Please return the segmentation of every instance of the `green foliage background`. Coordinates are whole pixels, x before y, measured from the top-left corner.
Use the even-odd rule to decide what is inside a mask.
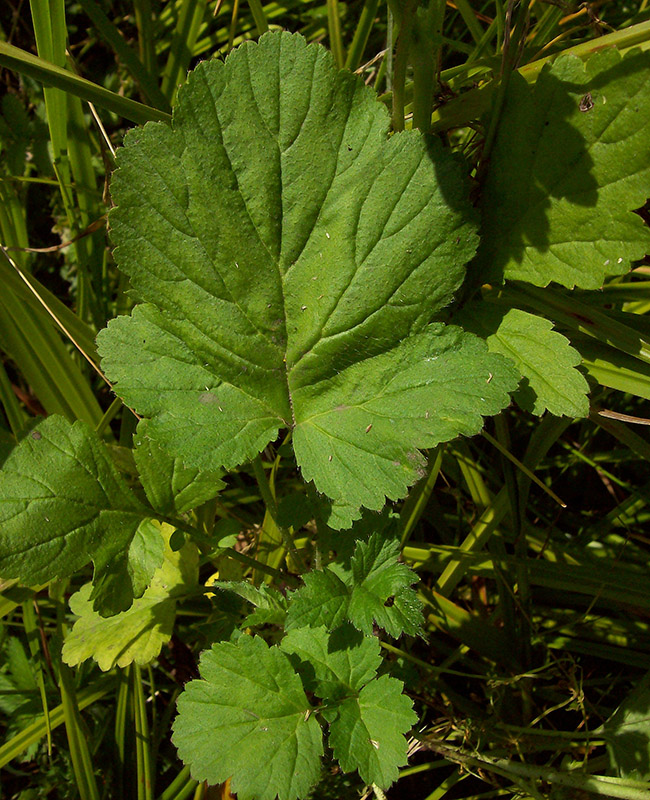
[[[0,63],[4,88],[0,107],[0,709],[5,743],[0,746],[1,792],[9,797],[171,798],[216,796],[204,781],[219,782],[236,773],[241,796],[578,797],[583,792],[636,800],[650,797],[647,676],[649,444],[643,426],[649,396],[650,9],[643,3],[285,2],[11,2],[0,12]],[[464,275],[475,224],[467,202],[452,227],[466,248],[455,262],[439,259],[445,287],[431,284],[419,299],[421,321],[459,325],[484,340],[481,369],[496,400],[491,415],[522,376],[513,404],[487,423],[481,437],[454,439],[481,426],[460,423],[437,437],[364,421],[360,438],[391,442],[387,465],[402,460],[408,474],[378,477],[367,461],[328,482],[329,452],[294,432],[295,462],[289,439],[271,440],[289,422],[280,398],[264,431],[239,448],[234,426],[222,454],[207,435],[203,455],[179,446],[159,419],[161,381],[130,339],[102,333],[100,363],[94,336],[116,317],[108,331],[148,324],[169,353],[161,314],[136,303],[164,301],[160,275],[148,274],[140,251],[130,252],[125,229],[151,227],[142,193],[153,161],[173,180],[174,138],[167,134],[179,87],[202,59],[222,58],[242,42],[278,28],[330,48],[336,66],[359,74],[380,133],[417,128],[456,153],[450,171],[469,177],[481,244]],[[299,757],[308,751],[317,759],[298,765],[288,785],[273,785],[276,751],[263,749],[273,702],[292,705]],[[224,111],[238,104],[242,162],[252,101],[241,91],[224,99]],[[236,708],[250,705],[260,711],[247,744],[232,735],[242,721]],[[157,140],[150,156],[126,129],[152,120],[145,138]],[[281,692],[259,691],[252,676],[283,676]],[[260,215],[269,207],[271,179],[257,182]],[[423,140],[415,130],[393,137],[424,154]],[[208,146],[192,169],[201,184],[212,156]],[[433,222],[425,218],[415,240],[426,250]],[[206,299],[188,294],[178,324]],[[330,735],[322,768],[318,711]],[[308,703],[296,675],[314,669]],[[217,750],[233,754],[217,759],[210,731],[225,725]],[[124,252],[113,258],[105,214]],[[398,350],[384,368],[404,370],[404,352]],[[340,434],[347,447],[358,420],[342,424]],[[435,195],[436,181],[425,174],[413,181]],[[411,395],[397,403],[410,414],[421,411]],[[203,392],[217,389],[225,373],[215,370]],[[215,711],[228,692],[235,698],[235,710]],[[454,366],[456,400],[463,393],[462,368]],[[393,319],[384,319],[382,334],[401,334]],[[189,679],[170,741],[176,700]],[[376,734],[355,740],[359,720]],[[340,215],[340,241],[349,241],[346,215]],[[108,185],[117,160],[125,179]],[[443,384],[436,408],[448,400],[451,384]],[[258,264],[246,274],[251,299]],[[370,281],[360,297],[371,302],[376,288]],[[414,447],[431,448],[414,466]],[[407,246],[394,240],[391,263]],[[205,717],[203,690],[215,694]],[[311,478],[329,501],[301,481]],[[370,177],[380,145],[363,172]],[[256,179],[269,164],[259,155]],[[118,381],[116,398],[104,378]]]

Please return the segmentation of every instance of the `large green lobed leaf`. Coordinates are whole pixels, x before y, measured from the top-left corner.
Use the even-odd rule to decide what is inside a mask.
[[[633,211],[644,205],[650,193],[650,52],[635,51],[623,57],[613,48],[594,54],[585,64],[577,57],[565,54],[543,70],[533,87],[519,75],[512,74],[482,196],[482,236],[477,265],[483,279],[519,279],[542,287],[554,281],[568,287],[600,288],[606,275],[627,273],[631,262],[650,252],[650,230]]]
[[[375,674],[381,662],[379,642],[374,635],[362,636],[350,626],[344,626],[331,633],[324,628],[304,628],[290,631],[280,644],[282,649],[300,660],[298,671],[308,688],[326,701],[321,711],[330,724],[329,742],[344,771],[357,770],[365,782],[386,789],[398,778],[398,767],[407,763],[407,742],[404,735],[418,721],[410,699],[402,693],[403,683],[385,674],[375,680]]]
[[[180,92],[171,127],[153,122],[127,136],[111,187],[116,205],[110,219],[116,258],[144,302],[129,316],[115,319],[98,339],[104,367],[120,396],[146,418],[149,437],[191,467],[212,471],[233,467],[253,457],[284,428],[292,429],[296,457],[304,477],[339,505],[379,509],[388,498],[400,498],[421,473],[423,462],[419,449],[481,429],[483,415],[498,413],[517,384],[514,370],[473,335],[429,323],[434,313],[449,303],[476,248],[475,224],[461,168],[439,142],[411,131],[388,138],[388,113],[358,77],[336,70],[330,53],[294,34],[271,33],[234,51],[223,63],[213,59],[198,66]]]

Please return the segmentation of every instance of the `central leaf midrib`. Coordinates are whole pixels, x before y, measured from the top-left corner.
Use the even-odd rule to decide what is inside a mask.
[[[340,134],[337,146],[337,158],[332,170],[330,183],[327,189],[323,194],[319,210],[314,216],[311,229],[303,241],[302,246],[293,260],[292,264],[283,275],[280,264],[280,258],[276,263],[280,284],[280,289],[283,303],[285,335],[285,351],[283,361],[288,398],[291,411],[293,429],[298,424],[296,419],[293,398],[291,376],[294,369],[311,347],[290,365],[287,358],[288,352],[289,335],[287,327],[287,316],[286,297],[284,289],[284,282],[291,267],[299,263],[300,259],[312,237],[321,217],[322,211],[330,195],[332,187],[339,176],[338,168],[340,152],[345,135],[357,90],[349,93],[345,122],[340,128]],[[298,138],[311,111],[311,101],[307,106],[307,113],[301,122],[299,130],[290,146],[281,150],[277,136],[275,140],[280,155],[279,159],[280,177],[280,200],[282,211],[282,218],[284,222],[284,203],[285,199],[283,169],[283,157],[290,149]],[[313,92],[314,80],[318,59],[314,58],[312,65],[312,75],[310,83],[310,92]],[[285,225],[281,225],[279,254],[283,253],[282,240]],[[280,117],[278,128],[278,135],[282,127],[282,122]],[[280,103],[279,110],[281,116],[282,105]]]
[[[217,101],[213,93],[213,88],[210,82],[205,80],[211,100],[223,151],[227,159],[230,171],[236,183],[238,193],[241,199],[242,206],[246,213],[252,228],[261,247],[266,253],[271,263],[275,264],[279,279],[283,313],[282,318],[284,330],[285,343],[288,336],[286,324],[286,303],[280,270],[279,260],[275,259],[263,239],[252,216],[240,187],[239,177],[233,166],[232,160],[223,137],[223,128],[217,106]],[[295,424],[292,399],[290,394],[285,350],[285,355],[283,359],[285,379],[287,387],[287,397],[291,414],[291,422]],[[274,409],[275,413],[287,423],[282,409],[279,413]],[[231,291],[228,290],[234,304],[239,307]],[[235,387],[248,394],[242,387]],[[236,385],[229,381],[223,381],[234,386]],[[225,280],[223,285],[228,289]],[[263,400],[259,396],[256,400]],[[262,401],[266,404],[266,398]]]

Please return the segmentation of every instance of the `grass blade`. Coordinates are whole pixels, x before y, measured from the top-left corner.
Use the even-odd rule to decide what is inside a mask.
[[[122,64],[126,67],[139,86],[146,101],[153,106],[165,112],[170,112],[169,102],[159,87],[156,79],[155,72],[150,72],[127,43],[116,26],[104,13],[99,5],[93,0],[80,0],[80,4],[101,36],[112,48]],[[152,62],[151,48],[145,49],[145,56],[149,62]],[[140,12],[138,19],[150,19],[145,10]],[[147,29],[145,42],[151,41],[151,30]],[[138,6],[135,13],[138,14]]]
[[[269,30],[265,13],[260,0],[249,0],[249,6],[254,19],[258,35],[261,35]]]
[[[0,40],[0,65],[32,78],[48,86],[54,86],[92,103],[136,124],[142,124],[151,120],[170,122],[172,117],[165,112],[122,96],[28,52]]]
[[[330,47],[336,64],[339,69],[343,68],[345,64],[345,54],[342,39],[338,0],[327,0],[326,4],[327,10],[329,38]]]
[[[134,713],[136,756],[137,786],[137,800],[153,800],[153,775],[151,757],[149,727],[147,715],[146,702],[144,695],[141,670],[137,664],[132,664],[131,669],[132,687],[134,702]]]
[[[47,734],[47,724],[44,717],[41,717],[34,722],[27,726],[18,734],[0,746],[0,768],[6,766],[10,761],[19,756],[32,744],[37,743]],[[103,680],[101,684],[90,686],[80,691],[77,696],[77,709],[82,710],[106,697],[113,689],[113,680]],[[49,711],[49,726],[53,730],[65,722],[65,716],[62,703]]]
[[[180,84],[184,82],[189,65],[194,53],[194,49],[206,10],[206,0],[183,0],[178,17],[171,44],[168,59],[163,74],[161,90],[170,103],[173,101]]]

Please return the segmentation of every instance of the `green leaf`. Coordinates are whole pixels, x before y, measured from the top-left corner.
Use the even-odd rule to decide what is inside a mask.
[[[27,584],[44,583],[53,579],[68,577],[92,560],[98,575],[106,572],[115,558],[123,558],[143,520],[151,515],[132,494],[116,470],[100,440],[88,425],[79,421],[72,425],[63,418],[53,415],[44,420],[25,437],[6,460],[0,473],[0,575],[6,578],[17,578]],[[134,594],[141,589],[141,582],[134,577],[122,602],[130,603]]]
[[[347,585],[328,567],[321,570],[312,571],[304,575],[304,585],[292,595],[287,616],[286,625],[287,631],[296,628],[324,626],[329,629],[337,627],[347,619],[350,591]]]
[[[633,260],[641,258],[650,250],[650,230],[633,211],[646,203],[650,178],[650,52],[633,52],[623,57],[613,48],[594,54],[586,63],[571,55],[560,56],[552,65],[544,68],[533,87],[515,73],[511,77],[482,195],[482,241],[477,265],[483,280],[504,278],[524,280],[543,287],[553,280],[568,287],[600,288],[606,275],[627,273]]]
[[[2,658],[5,671],[0,673],[0,710],[5,717],[3,736],[5,741],[9,742],[26,728],[43,716],[43,701],[39,694],[34,665],[30,661],[20,640],[15,637],[8,637],[4,643]],[[32,742],[21,754],[20,761],[30,761],[34,759],[38,750],[38,742]]]
[[[172,127],[152,123],[127,135],[112,185],[111,227],[117,261],[143,301],[130,316],[115,319],[98,339],[104,367],[120,396],[146,418],[149,437],[188,466],[210,471],[232,468],[254,457],[285,428],[292,429],[295,454],[304,478],[346,511],[337,524],[352,521],[354,507],[381,508],[386,498],[401,498],[421,473],[423,460],[418,449],[481,430],[483,415],[495,414],[506,404],[517,377],[506,359],[489,354],[483,342],[457,329],[428,324],[435,313],[449,303],[477,244],[467,182],[456,159],[435,140],[410,131],[388,138],[389,115],[360,78],[336,70],[329,52],[295,34],[271,33],[239,47],[222,63],[215,59],[199,65],[181,89]]]
[[[398,778],[398,767],[407,763],[407,742],[404,735],[417,721],[410,699],[402,693],[403,684],[395,678],[385,675],[363,687],[357,697],[351,697],[343,701],[337,710],[337,714],[330,726],[329,743],[344,772],[357,769],[364,782],[386,789]]]
[[[267,624],[283,625],[286,615],[287,599],[279,590],[262,583],[258,588],[245,581],[218,581],[211,585],[218,590],[233,593],[255,606],[255,610],[246,617],[241,624],[241,628]]]
[[[291,655],[297,656],[302,663],[298,670],[307,689],[329,702],[337,701],[358,691],[367,683],[374,678],[381,662],[379,641],[373,636],[365,636],[349,625],[345,625],[330,633],[325,627],[313,628],[302,628],[289,631],[280,644],[281,649]]]
[[[585,378],[575,367],[582,362],[580,355],[570,344],[567,338],[552,330],[553,323],[541,317],[517,309],[500,307],[487,302],[476,302],[464,308],[459,316],[462,324],[472,331],[486,339],[490,351],[499,353],[512,360],[524,379],[514,397],[521,407],[537,415],[541,415],[547,410],[556,416],[585,417],[589,412],[588,392],[589,386]]]
[[[584,366],[590,376],[600,384],[623,392],[628,392],[644,398],[650,400],[650,365],[626,353],[619,349],[585,336],[573,335],[573,339],[576,347],[580,352]]]
[[[199,471],[198,469],[185,467],[181,459],[170,456],[146,435],[146,421],[140,421],[134,443],[133,454],[142,484],[148,499],[154,509],[161,514],[167,515],[180,514],[196,507],[216,496],[225,485],[221,479],[221,473]]]
[[[163,645],[171,638],[175,618],[177,596],[196,585],[198,576],[198,553],[194,544],[188,543],[178,552],[173,552],[169,547],[169,539],[173,528],[163,524],[163,536],[158,528],[158,537],[164,548],[164,563],[154,574],[151,584],[140,598],[136,599],[129,610],[106,619],[93,610],[89,583],[70,598],[70,610],[79,617],[63,643],[62,658],[69,666],[74,666],[92,657],[104,672],[117,666],[123,668],[134,662],[142,666],[147,664],[158,655]]]
[[[151,582],[154,573],[162,564],[164,556],[164,543],[161,537],[159,525],[152,520],[147,519],[140,524],[128,548],[128,570],[134,590],[135,596],[140,597]]]
[[[236,644],[224,642],[215,645],[202,655],[200,664],[201,680],[194,680],[187,684],[178,701],[178,715],[175,721],[173,739],[182,760],[190,765],[193,777],[215,785],[232,777],[231,789],[242,800],[291,800],[305,796],[320,775],[320,759],[323,753],[322,734],[301,684],[286,654],[277,647],[269,648],[261,638],[242,636]]]
[[[647,673],[629,695],[604,726],[604,732],[611,761],[619,777],[646,780],[650,780],[650,673]]]
[[[351,574],[348,581],[352,590],[348,612],[351,620],[356,627],[368,634],[373,633],[373,623],[384,629],[392,636],[397,637],[403,633],[420,634],[422,619],[421,606],[411,585],[418,582],[417,575],[406,565],[397,561],[400,554],[399,542],[373,534],[367,543],[359,542],[351,561]]]
[[[53,86],[132,121],[142,123],[148,120],[157,120],[169,118],[167,113],[122,96],[69,71],[1,40],[0,45],[0,65],[41,82],[47,86]]]
[[[397,561],[400,551],[399,543],[374,533],[367,543],[358,541],[349,571],[338,565],[304,575],[304,586],[294,593],[288,610],[286,625],[287,630],[298,628],[324,626],[332,630],[347,620],[365,634],[372,634],[374,625],[378,625],[395,638],[404,633],[416,635],[420,633],[422,620],[421,605],[411,585],[417,582],[417,576],[409,567]]]
[[[303,493],[296,492],[289,495],[282,497],[278,504],[278,511],[277,522],[280,527],[288,528],[292,528],[297,531],[313,518],[314,514],[314,510],[313,505],[308,497]]]
[[[127,548],[118,554],[101,568],[96,568],[93,578],[93,586],[90,599],[94,601],[93,606],[103,617],[109,617],[127,610],[131,605],[132,600],[141,596],[150,583],[155,572],[163,563],[164,548],[159,529],[153,520],[145,519],[140,524]]]
[[[330,723],[330,744],[344,771],[358,770],[364,781],[386,788],[398,777],[397,767],[406,763],[407,744],[404,735],[417,720],[410,699],[402,694],[403,684],[387,675],[375,680],[376,672],[381,662],[379,642],[374,636],[363,635],[347,624],[330,633],[325,627],[291,630],[282,641],[281,648],[299,659],[297,668],[307,688],[326,701],[322,714]]]

